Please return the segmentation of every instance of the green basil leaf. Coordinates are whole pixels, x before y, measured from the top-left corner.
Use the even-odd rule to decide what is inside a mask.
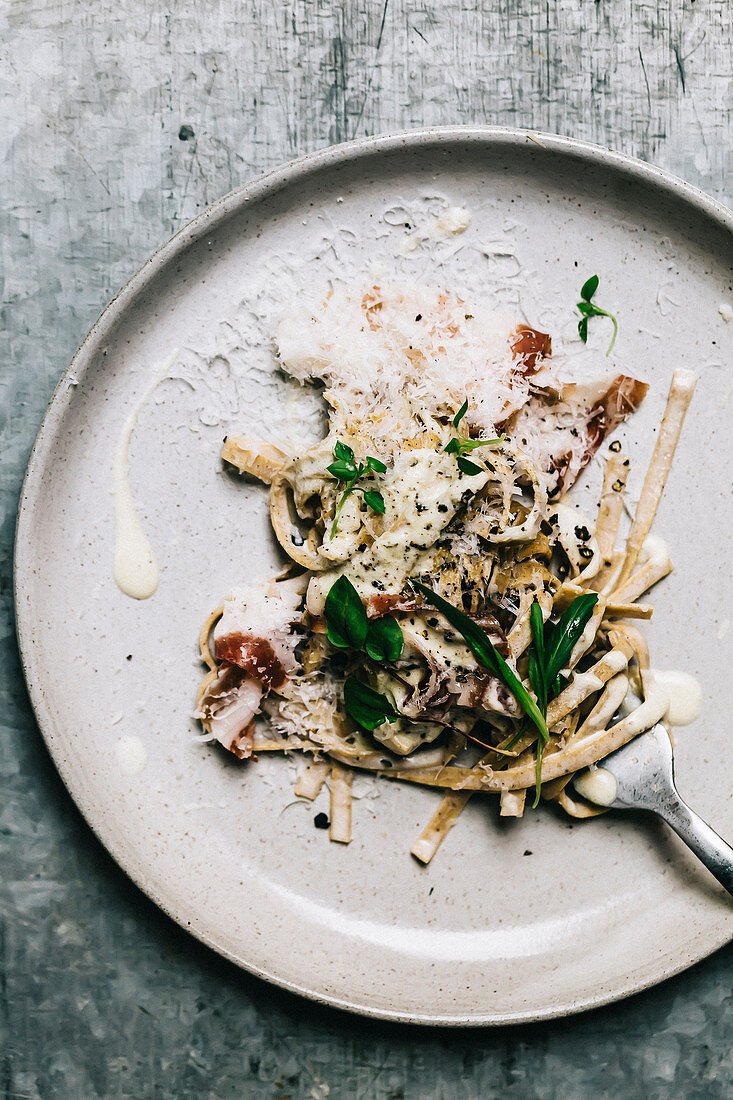
[[[530,623],[538,657],[541,663],[544,664],[544,639],[545,629],[544,620],[541,607],[538,601],[534,599],[530,609]]]
[[[459,453],[461,449],[461,445],[460,441],[456,438],[452,438],[449,442],[444,448],[444,452],[450,454],[455,453]]]
[[[372,659],[378,661],[395,662],[401,655],[404,642],[402,631],[397,621],[392,616],[386,616],[369,622],[365,643],[366,652]]]
[[[389,699],[361,682],[354,677],[348,677],[344,684],[344,703],[347,712],[357,725],[372,732],[385,721],[394,722],[399,716]]]
[[[583,316],[591,316],[595,315],[597,311],[595,305],[589,302],[581,301],[576,304],[576,307]]]
[[[535,650],[532,646],[528,652],[528,667],[529,679],[537,697],[538,703],[543,713],[546,711],[544,681],[541,666]]]
[[[580,292],[581,298],[588,302],[591,300],[597,289],[599,284],[599,277],[595,274],[585,282]]]
[[[534,640],[534,654],[536,658],[536,669],[535,678],[533,678],[531,664],[530,667],[530,680],[535,691],[541,710],[546,712],[548,690],[544,675],[545,661],[544,620],[539,602],[535,598],[530,609],[530,623]]]
[[[461,610],[457,608],[417,580],[412,580],[412,584],[429,600],[462,635],[478,661],[487,668],[505,684],[536,727],[542,739],[548,741],[549,734],[545,720],[537,704],[515,673],[498,652],[485,632]]]
[[[386,472],[387,467],[382,461],[372,456],[368,456],[366,461],[369,469],[381,473]]]
[[[586,317],[580,320],[578,324],[578,330],[580,337],[584,344],[587,343],[588,323],[588,318]]]
[[[333,453],[335,458],[338,459],[349,462],[353,465],[355,457],[353,449],[340,441],[337,441],[335,445]]]
[[[385,510],[385,504],[382,494],[377,491],[369,490],[367,491],[363,491],[363,497],[369,507],[374,511],[380,514],[384,514]]]
[[[457,464],[460,471],[468,475],[474,475],[482,472],[482,468],[460,454],[457,458]]]
[[[535,799],[532,808],[536,808],[539,802],[541,793],[541,773],[544,747],[544,743],[541,738],[537,743],[536,752],[536,772]]]
[[[560,671],[566,663],[576,642],[581,635],[593,613],[594,608],[598,601],[598,593],[584,593],[574,599],[552,630],[546,652],[544,667],[544,674],[547,685],[553,687]]]
[[[466,399],[462,405],[458,412],[455,416],[453,420],[453,425],[457,429],[460,422],[466,414],[468,406],[468,399]]]
[[[341,576],[331,587],[325,600],[325,614],[328,640],[337,648],[350,648],[361,649],[366,636],[368,625],[367,615],[362,601],[353,585],[346,576]]]

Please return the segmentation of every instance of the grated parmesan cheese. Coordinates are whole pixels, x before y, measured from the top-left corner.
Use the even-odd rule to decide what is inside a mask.
[[[518,320],[483,303],[467,305],[458,295],[432,287],[416,285],[364,286],[359,292],[337,287],[315,307],[295,309],[279,326],[276,341],[284,371],[302,382],[319,379],[326,384],[326,397],[332,409],[331,426],[340,435],[355,421],[365,426],[377,452],[389,454],[415,435],[427,418],[452,416],[467,397],[469,402],[466,424],[492,434],[495,426],[524,405],[529,395],[529,381],[510,345]]]

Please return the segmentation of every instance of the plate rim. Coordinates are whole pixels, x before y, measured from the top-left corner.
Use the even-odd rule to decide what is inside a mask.
[[[23,561],[22,545],[25,525],[32,522],[34,496],[58,426],[73,396],[69,376],[82,377],[105,339],[129,306],[168,263],[228,218],[297,181],[321,171],[372,156],[431,145],[499,148],[524,147],[533,142],[546,152],[562,155],[593,165],[606,165],[610,171],[686,202],[733,237],[733,210],[702,190],[662,168],[601,145],[531,129],[484,126],[440,126],[394,131],[330,146],[287,161],[220,197],[156,249],[107,304],[77,349],[55,387],[33,443],[19,497],[14,540],[13,585],[15,626],[22,667],[36,722],[57,772],[87,825],[126,876],[170,919],[229,962],[265,981],[323,1005],[390,1022],[461,1027],[480,1027],[535,1022],[563,1017],[599,1007],[646,990],[702,961],[733,939],[733,932],[721,927],[718,934],[705,941],[704,949],[690,954],[691,943],[687,944],[683,959],[641,982],[628,979],[591,997],[582,995],[543,1009],[524,1009],[509,1013],[414,1013],[375,1007],[323,993],[248,962],[216,943],[191,915],[168,904],[131,855],[85,798],[84,784],[72,775],[56,732],[35,660],[23,599],[32,570]]]

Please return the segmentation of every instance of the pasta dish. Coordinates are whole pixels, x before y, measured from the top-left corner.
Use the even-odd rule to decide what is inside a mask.
[[[236,587],[202,625],[201,654],[207,668],[195,711],[207,735],[242,760],[267,752],[306,754],[295,793],[311,800],[329,783],[331,839],[350,841],[353,770],[440,789],[445,795],[411,851],[427,864],[470,798],[481,793],[497,795],[500,815],[521,817],[527,802],[553,801],[574,818],[604,812],[569,788],[570,779],[664,718],[668,701],[650,668],[649,651],[638,624],[654,611],[642,596],[673,568],[664,544],[649,533],[695,382],[689,371],[676,371],[646,477],[626,538],[620,538],[629,461],[616,440],[606,448],[603,484],[594,520],[583,517],[567,494],[611,432],[641,404],[648,386],[632,376],[609,372],[602,351],[599,370],[569,377],[563,357],[553,358],[551,336],[480,303],[432,286],[370,285],[335,288],[313,308],[294,309],[276,333],[279,364],[295,381],[321,385],[328,410],[328,434],[317,444],[291,454],[284,439],[277,443],[228,436],[222,449],[225,463],[269,485],[271,525],[289,564],[266,585]],[[595,308],[581,309],[580,336],[591,315],[611,316]],[[589,306],[598,280],[581,292]]]

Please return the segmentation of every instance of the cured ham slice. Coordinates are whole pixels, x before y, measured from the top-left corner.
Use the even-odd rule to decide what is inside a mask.
[[[594,455],[607,435],[640,405],[648,389],[647,384],[626,375],[617,376],[587,383],[568,383],[553,391],[532,395],[526,405],[506,425],[506,431],[519,446],[535,456],[543,469],[553,480],[553,495],[567,492]]]
[[[519,371],[525,378],[536,373],[540,368],[537,363],[551,355],[552,344],[550,335],[539,331],[526,324],[519,324],[516,329],[510,341],[510,346],[515,357],[520,361]]]
[[[284,584],[271,586],[266,593],[250,587],[234,590],[223,606],[223,612],[214,632],[214,651],[220,663],[219,668],[202,693],[195,716],[201,720],[208,731],[227,749],[241,759],[251,757],[254,732],[254,721],[264,695],[271,689],[279,689],[298,668],[295,650],[301,636],[296,629],[301,619],[297,608],[302,599],[297,589]]]
[[[300,618],[297,608],[301,600],[300,593],[283,585],[271,586],[277,590],[265,592],[249,587],[236,589],[224,603],[222,616],[214,630],[214,645],[216,657],[243,670],[267,688],[277,688],[298,668],[294,650],[301,636],[294,629]]]
[[[214,677],[202,693],[195,715],[222,745],[240,759],[250,758],[252,752],[255,715],[259,707],[263,692],[262,684],[235,666],[222,664]]]

